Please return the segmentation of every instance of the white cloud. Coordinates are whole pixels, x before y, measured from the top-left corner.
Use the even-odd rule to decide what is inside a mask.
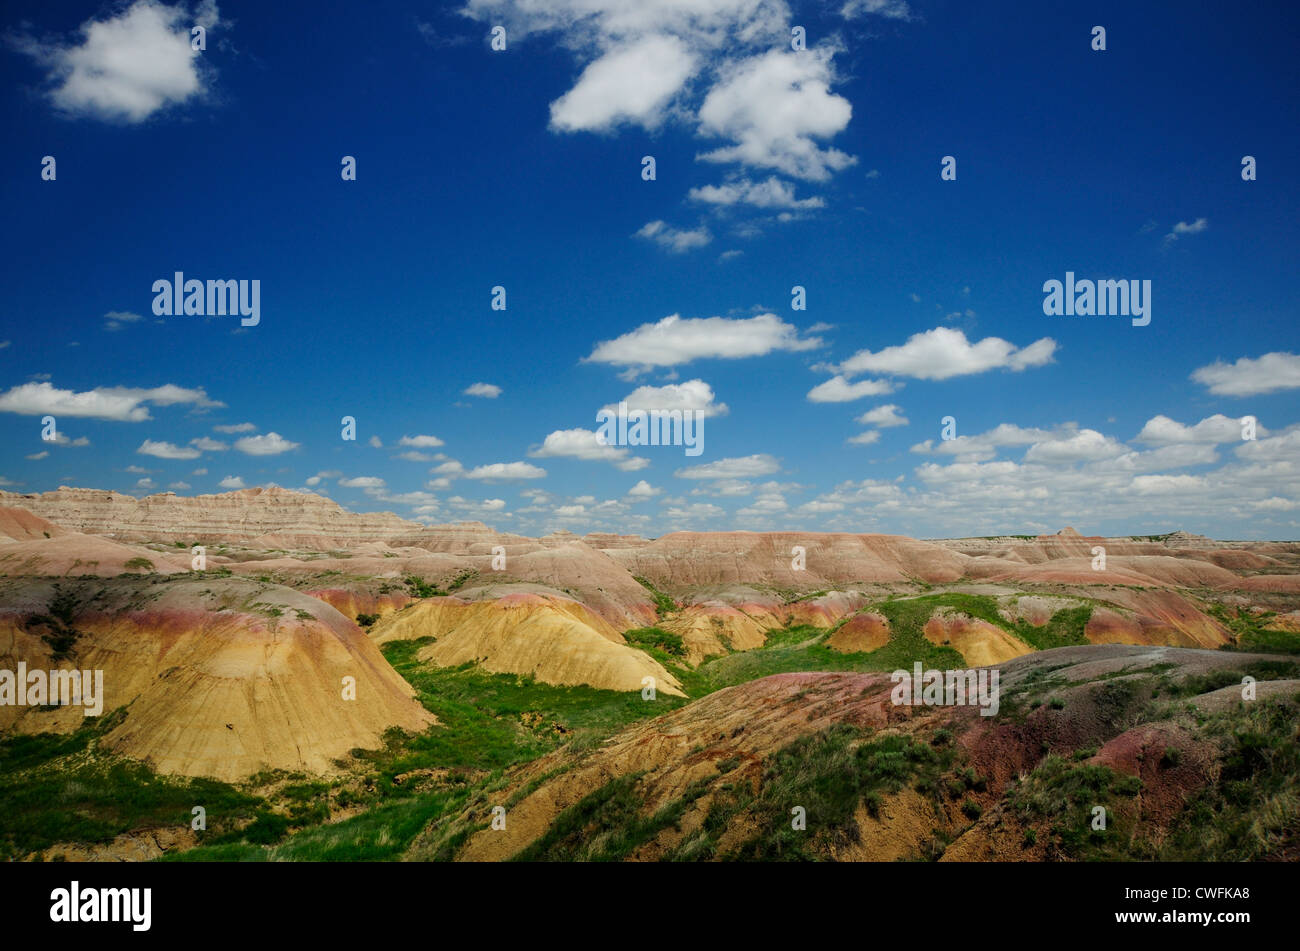
[[[386,485],[385,480],[379,477],[371,476],[363,476],[359,477],[345,478],[338,480],[339,486],[346,488],[382,488]]]
[[[727,404],[715,402],[715,395],[710,385],[701,379],[694,379],[678,384],[669,384],[662,386],[641,386],[622,399],[628,410],[691,411],[701,412],[707,417],[727,415],[729,411]],[[616,404],[609,404],[605,409],[617,411]]]
[[[47,69],[51,101],[64,113],[109,121],[142,122],[161,110],[205,93],[211,69],[203,65],[202,53],[191,49],[191,26],[200,25],[209,30],[218,24],[217,4],[207,0],[191,11],[182,3],[171,6],[152,0],[138,0],[116,15],[102,20],[88,20],[81,25],[79,42],[44,44],[30,39],[20,41],[20,48],[37,58]]]
[[[143,318],[141,315],[131,312],[110,311],[104,315],[105,319],[104,329],[111,331],[115,331],[121,329],[124,325],[141,321]]]
[[[218,483],[218,486],[223,489],[232,490],[242,489],[247,487],[241,477],[235,476],[227,476]]]
[[[680,478],[695,479],[745,479],[774,473],[780,471],[779,460],[768,454],[756,454],[745,457],[727,458],[696,466],[688,467],[677,470],[674,475]]]
[[[1063,464],[1111,458],[1123,454],[1126,450],[1113,438],[1091,429],[1083,429],[1067,436],[1045,440],[1031,445],[1024,455],[1025,463]]]
[[[143,477],[137,480],[136,485],[139,488],[143,488],[148,489],[153,488],[157,485],[150,477]]]
[[[237,424],[217,425],[213,427],[214,431],[220,432],[226,434],[234,434],[255,431],[257,426],[250,422],[246,422]]]
[[[396,458],[414,462],[426,462],[433,461],[434,457],[424,453],[416,451],[406,451],[408,452],[399,453]]]
[[[883,395],[893,392],[895,385],[889,381],[877,380],[864,380],[851,384],[842,375],[837,375],[810,390],[806,397],[810,402],[825,403],[847,402],[870,396]]]
[[[1240,420],[1227,417],[1221,414],[1216,414],[1202,420],[1193,426],[1187,426],[1160,414],[1149,419],[1135,440],[1148,445],[1162,446],[1188,444],[1205,444],[1212,445],[1240,441],[1242,436],[1242,426]],[[1264,427],[1257,425],[1255,434],[1259,437],[1267,436],[1268,432]]]
[[[662,220],[655,220],[645,224],[636,232],[635,236],[651,240],[673,253],[682,253],[697,248],[705,246],[711,242],[712,236],[708,229],[702,226],[694,229],[679,229],[667,224]]]
[[[661,489],[652,486],[644,480],[639,480],[627,493],[628,497],[642,499],[654,497],[662,492]]]
[[[1208,220],[1202,216],[1191,223],[1180,221],[1174,225],[1172,231],[1165,235],[1164,242],[1170,244],[1176,241],[1182,236],[1203,233],[1208,227]]]
[[[43,459],[49,456],[49,451],[42,451],[37,453],[26,455],[25,458],[34,461]]]
[[[117,387],[99,387],[81,393],[55,388],[49,381],[17,385],[0,395],[0,412],[10,412],[25,415],[50,415],[134,422],[151,420],[148,405],[163,406],[190,403],[199,408],[221,407],[225,404],[210,400],[203,388],[189,389],[170,384],[148,389]]]
[[[187,490],[192,487],[189,483],[182,481],[177,481],[169,484],[167,489],[174,490]]]
[[[847,19],[865,15],[877,15],[887,19],[910,20],[912,15],[909,3],[904,0],[847,0],[841,8],[841,16]]]
[[[636,471],[649,466],[649,460],[631,455],[629,449],[601,444],[595,431],[581,429],[556,430],[546,437],[541,447],[529,453],[534,457],[569,457],[587,461],[601,461],[613,463],[622,471]]]
[[[652,324],[644,324],[614,339],[597,344],[587,361],[638,367],[677,366],[700,358],[731,359],[762,356],[775,351],[802,351],[821,347],[820,338],[800,338],[798,329],[772,314],[764,314],[749,318],[737,319],[720,317],[686,318],[674,314]]]
[[[399,445],[416,448],[436,448],[444,445],[444,441],[435,436],[429,435],[424,435],[408,436],[404,435],[399,441]]]
[[[877,407],[857,417],[856,422],[863,425],[873,425],[881,428],[885,428],[908,425],[908,419],[901,414],[900,407],[894,404],[886,404]]]
[[[683,522],[690,523],[701,520],[719,518],[727,513],[721,506],[710,503],[693,503],[688,505],[678,505],[667,508],[663,513],[666,518],[673,522]]]
[[[286,440],[274,431],[266,434],[241,438],[234,443],[234,448],[241,452],[251,455],[273,455],[283,453],[298,448],[300,444]]]
[[[146,439],[137,450],[137,453],[164,459],[186,460],[198,458],[201,454],[198,449],[180,447],[165,441],[154,441]]]
[[[984,433],[973,436],[962,435],[936,443],[931,439],[911,447],[911,451],[924,454],[937,453],[957,456],[965,461],[971,461],[991,459],[999,448],[1011,446],[1030,446],[1053,438],[1053,431],[1034,428],[1023,428],[1014,424],[1004,423]]]
[[[463,395],[473,396],[491,399],[499,397],[502,392],[502,388],[496,385],[482,382],[477,382],[463,390]]]
[[[1229,396],[1250,396],[1300,387],[1300,354],[1279,351],[1268,353],[1256,359],[1242,357],[1232,364],[1227,364],[1220,361],[1197,369],[1191,375],[1191,379],[1208,387],[1211,393]]]
[[[192,446],[202,451],[226,451],[229,447],[226,443],[207,437],[198,437],[190,441]]]
[[[882,373],[932,380],[943,380],[958,376],[981,373],[997,368],[1019,371],[1032,366],[1040,366],[1051,362],[1057,345],[1051,338],[1043,338],[1023,348],[1019,348],[1001,338],[991,337],[972,343],[961,330],[941,327],[911,336],[906,343],[876,352],[861,350],[836,368],[847,377],[865,372]]]
[[[542,478],[547,475],[546,469],[521,461],[505,463],[496,463],[478,466],[465,473],[464,478],[488,481],[509,481]]]
[[[696,70],[698,59],[681,39],[669,35],[651,34],[614,47],[587,66],[573,88],[551,104],[551,126],[560,131],[604,131],[624,122],[633,122],[651,130],[661,123],[665,108]]]
[[[708,185],[691,189],[688,194],[689,199],[710,204],[725,206],[744,204],[766,209],[787,209],[794,210],[824,208],[824,199],[815,196],[803,199],[796,198],[792,184],[771,176],[763,182],[755,182],[745,177],[719,185]]]
[[[835,77],[831,63],[834,51],[827,46],[798,52],[780,48],[731,62],[720,69],[721,79],[710,91],[699,109],[699,131],[704,135],[731,138],[735,143],[698,156],[701,160],[775,169],[793,177],[821,181],[854,163],[856,159],[836,149],[819,147],[816,140],[830,138],[847,127],[852,111],[848,100],[829,91]]]
[[[847,440],[850,444],[863,445],[868,445],[873,444],[879,441],[880,435],[879,430],[869,430],[851,437]]]

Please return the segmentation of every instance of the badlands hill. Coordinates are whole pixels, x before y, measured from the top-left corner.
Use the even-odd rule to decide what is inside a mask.
[[[1278,665],[1270,656],[1114,646],[1062,648],[1023,657],[1002,666],[1002,716],[984,718],[975,707],[900,706],[891,702],[892,682],[883,674],[788,673],[735,686],[616,735],[595,751],[559,750],[515,772],[508,787],[480,798],[455,819],[429,829],[413,847],[413,858],[435,857],[469,833],[451,852],[459,860],[707,860],[750,859],[1005,861],[1012,860],[1294,857],[1300,845],[1300,819],[1276,812],[1275,784],[1296,790],[1294,732],[1300,708],[1300,664]],[[1256,779],[1259,789],[1226,799],[1213,783],[1218,775]],[[483,817],[497,801],[511,803],[504,829],[485,828]],[[1255,700],[1242,702],[1240,681],[1245,672],[1264,675]],[[1091,832],[1094,806],[1108,810],[1111,835]],[[1268,763],[1241,756],[1244,748],[1270,749],[1282,759]],[[806,828],[792,829],[792,806],[803,809]],[[1202,808],[1218,808],[1216,827],[1204,826]],[[1235,829],[1248,812],[1259,825]],[[1248,737],[1232,728],[1262,730]]]
[[[106,713],[89,724],[78,708],[0,705],[0,856],[146,858],[189,847],[216,858],[773,857],[794,844],[766,836],[780,790],[830,763],[897,754],[919,757],[912,793],[889,781],[823,807],[836,817],[796,850],[812,858],[1078,857],[1077,843],[1008,845],[1007,834],[1044,842],[1056,833],[1016,797],[1022,773],[1075,783],[1042,748],[1139,779],[1160,805],[1155,827],[1182,836],[1172,798],[1218,795],[1183,767],[1153,774],[1145,757],[1160,742],[1213,776],[1228,752],[1158,698],[1184,695],[1217,710],[1213,689],[1245,669],[1267,693],[1295,676],[1300,643],[1300,542],[1220,542],[1184,533],[1103,539],[1068,529],[1049,536],[930,540],[875,534],[799,532],[677,532],[661,538],[558,532],[539,538],[498,532],[480,522],[431,527],[386,513],[357,515],[322,497],[271,488],[183,498],[64,488],[40,495],[2,494],[0,509],[0,669],[103,670]],[[988,723],[958,711],[904,717],[880,705],[887,672],[918,662],[929,668],[997,667],[1016,688],[1006,712]],[[225,783],[226,809],[208,837],[171,827],[170,795],[194,802],[189,782]],[[1127,670],[1149,669],[1149,693],[1127,718],[1098,725]],[[124,781],[132,800],[156,805],[123,815],[101,791]],[[510,835],[483,832],[483,808],[508,803]],[[85,819],[75,836],[54,813],[55,803]],[[974,774],[982,781],[946,798],[930,794]],[[205,545],[204,562],[192,563],[191,545]]]
[[[144,586],[132,578],[88,581],[0,579],[0,669],[16,670],[20,661],[29,670],[103,670],[103,714],[121,710],[126,715],[103,739],[103,747],[143,761],[161,772],[233,780],[270,768],[330,773],[333,761],[357,747],[377,747],[383,732],[393,726],[422,730],[435,720],[414,698],[414,693],[355,624],[321,601],[291,590],[232,578],[162,577]],[[83,708],[0,705],[0,729],[21,733],[73,731],[87,724]],[[355,681],[355,700],[344,699],[344,677]]]

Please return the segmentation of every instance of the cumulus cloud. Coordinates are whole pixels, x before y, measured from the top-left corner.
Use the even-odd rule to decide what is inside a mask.
[[[1243,357],[1230,365],[1221,361],[1196,369],[1191,375],[1191,379],[1208,387],[1212,394],[1230,396],[1252,396],[1300,387],[1300,354],[1279,351],[1265,354],[1255,359]],[[0,409],[4,401],[0,397]]]
[[[789,48],[792,11],[784,0],[551,0],[468,0],[462,12],[484,24],[504,24],[512,41],[538,33],[552,33],[582,67],[573,86],[550,104],[550,128],[557,132],[610,131],[629,124],[652,131],[670,120],[692,127],[702,137],[723,140],[696,157],[701,161],[731,163],[746,168],[778,170],[794,177],[820,181],[857,160],[825,143],[846,128],[852,111],[847,100],[831,90],[838,79],[832,61],[839,48],[831,41],[797,53]],[[904,0],[858,0],[844,7],[846,17],[869,15],[906,20]]]
[[[463,390],[463,395],[494,399],[500,396],[502,392],[502,388],[496,385],[482,382],[477,382]]]
[[[361,477],[343,478],[338,480],[338,485],[345,488],[381,488],[386,485],[385,480],[379,477],[371,476],[359,476]]]
[[[822,346],[821,338],[800,338],[798,329],[770,313],[748,318],[685,318],[675,314],[652,324],[644,324],[614,339],[598,343],[586,361],[626,366],[654,367],[675,366],[699,359],[732,359],[762,356],[775,351],[804,351]]]
[[[247,487],[241,477],[235,476],[227,476],[218,483],[218,486],[223,489],[232,490],[242,489]]]
[[[605,131],[621,123],[631,122],[652,130],[661,123],[665,108],[696,70],[698,59],[685,42],[675,36],[652,34],[613,48],[587,66],[572,89],[551,104],[550,125],[558,131]]]
[[[741,178],[719,185],[708,185],[691,189],[687,196],[692,200],[719,206],[728,206],[743,204],[765,209],[803,210],[824,207],[824,199],[815,196],[803,199],[796,198],[792,184],[771,176],[764,181],[756,183],[747,178]]]
[[[411,436],[403,435],[399,441],[399,445],[414,448],[436,448],[444,445],[444,441],[435,436],[429,435],[419,435]]]
[[[464,478],[487,481],[512,481],[533,479],[546,477],[547,473],[545,469],[522,461],[505,463],[496,463],[478,466],[464,473]]]
[[[1018,372],[1030,367],[1041,366],[1051,362],[1057,345],[1051,338],[1042,338],[1021,349],[1001,338],[991,337],[975,342],[969,341],[961,330],[940,327],[910,336],[906,343],[876,352],[861,350],[835,368],[848,377],[864,372],[881,373],[930,380],[942,380],[964,375],[976,374],[999,368]]]
[[[646,480],[640,480],[627,492],[628,498],[645,499],[653,497],[661,493],[661,489],[651,486]]]
[[[708,229],[702,226],[694,229],[679,229],[669,225],[661,220],[654,220],[643,225],[634,235],[650,240],[674,253],[682,253],[697,248],[705,246],[711,242],[712,236]]]
[[[780,471],[779,460],[768,454],[756,454],[745,457],[726,458],[700,465],[679,469],[673,474],[679,478],[694,479],[746,479],[774,473]]]
[[[894,404],[886,404],[877,407],[857,417],[856,422],[863,425],[872,425],[881,428],[885,428],[908,425],[909,420],[901,414],[900,407]]]
[[[1164,236],[1165,245],[1171,244],[1183,236],[1203,233],[1208,227],[1208,222],[1206,218],[1202,217],[1190,222],[1180,221],[1174,225],[1171,231]]]
[[[201,454],[198,449],[182,447],[163,441],[154,441],[146,439],[136,451],[140,454],[166,459],[179,460],[187,460],[198,458]]]
[[[841,375],[837,375],[810,390],[806,397],[810,402],[827,403],[849,402],[869,396],[883,395],[893,392],[895,385],[889,381],[875,380],[863,380],[852,384]]]
[[[868,445],[873,444],[879,441],[880,435],[879,430],[869,430],[849,438],[847,442],[857,445]]]
[[[226,443],[207,437],[198,437],[191,440],[190,444],[197,449],[203,451],[226,451],[229,447]]]
[[[171,384],[153,388],[101,387],[83,392],[59,389],[47,382],[34,382],[15,386],[0,395],[0,411],[26,415],[46,415],[91,418],[115,421],[139,422],[151,419],[149,406],[165,406],[188,403],[202,409],[223,407],[223,403],[210,400],[202,388],[189,389]]]
[[[220,432],[226,434],[235,434],[245,432],[251,432],[256,430],[256,425],[250,422],[246,422],[237,424],[217,425],[213,427],[214,431]]]
[[[192,9],[182,2],[172,6],[153,0],[137,0],[128,7],[101,20],[89,19],[80,26],[77,40],[46,42],[24,37],[17,42],[20,48],[38,60],[46,68],[50,99],[63,114],[139,124],[163,109],[203,95],[210,84],[211,68],[203,64],[202,53],[191,49],[191,28],[197,25],[211,30],[219,21],[216,2],[205,0]]]
[[[559,430],[548,434],[541,446],[528,454],[534,457],[568,457],[588,461],[601,461],[613,464],[622,471],[636,471],[649,466],[649,460],[631,455],[629,449],[601,444],[595,431],[579,429]]]
[[[241,438],[235,441],[234,448],[241,452],[251,455],[271,455],[280,454],[298,448],[300,444],[287,440],[274,431],[266,434]]]
[[[1048,464],[1060,464],[1111,458],[1123,454],[1126,449],[1113,438],[1091,429],[1082,429],[1069,435],[1051,438],[1032,444],[1025,454],[1024,461]]]
[[[1211,445],[1240,441],[1242,437],[1242,425],[1240,419],[1233,419],[1220,414],[1214,414],[1189,427],[1163,415],[1158,415],[1148,420],[1136,437],[1136,441],[1149,445],[1162,446],[1186,444],[1206,444]],[[1269,431],[1257,424],[1256,429],[1257,438],[1267,436]]]
[[[1015,446],[1028,446],[1053,438],[1053,431],[1035,428],[1023,428],[1015,424],[1004,423],[984,433],[973,436],[962,435],[948,440],[927,440],[912,447],[910,451],[924,454],[937,453],[957,456],[968,461],[991,459],[999,448]]]
[[[721,80],[709,91],[698,112],[700,134],[728,138],[735,143],[699,155],[700,160],[774,169],[796,178],[819,181],[855,163],[856,159],[837,149],[819,146],[818,141],[833,137],[847,127],[852,111],[848,100],[829,91],[835,75],[832,65],[833,49],[824,46],[800,52],[780,48],[729,63],[720,70]]]
[[[669,384],[662,386],[641,386],[622,399],[628,410],[695,411],[708,416],[721,416],[730,413],[727,404],[715,402],[715,395],[710,384],[700,379],[694,379],[678,384]],[[614,403],[603,408],[613,411],[618,409]]]

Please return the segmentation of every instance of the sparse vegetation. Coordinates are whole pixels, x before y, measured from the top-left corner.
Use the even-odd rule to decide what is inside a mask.
[[[672,598],[660,591],[648,580],[638,575],[633,578],[648,591],[655,606],[656,614],[660,619],[677,610],[678,606]]]
[[[404,582],[413,597],[422,598],[441,597],[446,596],[447,592],[440,589],[417,576],[412,575],[405,578]]]

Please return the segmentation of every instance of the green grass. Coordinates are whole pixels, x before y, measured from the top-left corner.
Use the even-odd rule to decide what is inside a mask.
[[[858,830],[853,816],[861,804],[874,815],[886,795],[896,794],[908,786],[937,791],[942,776],[953,764],[956,755],[946,743],[934,747],[898,733],[874,738],[870,731],[846,724],[839,724],[799,739],[773,754],[766,763],[756,792],[746,782],[719,789],[698,835],[678,848],[673,857],[686,861],[719,857],[746,860],[806,861],[820,857],[825,846],[832,842],[848,843],[857,840]],[[753,828],[755,833],[724,855],[717,853],[722,835],[742,822]],[[806,829],[798,830],[792,826],[792,809],[797,806],[805,809]]]
[[[1048,820],[1054,848],[1062,857],[1074,859],[1111,860],[1129,858],[1134,836],[1141,831],[1131,803],[1141,788],[1141,781],[1135,777],[1119,773],[1105,766],[1078,762],[1050,753],[1025,780],[1007,791],[1004,798],[1011,810],[1023,821]],[[1094,809],[1099,806],[1106,810],[1106,830],[1093,830]]]
[[[405,578],[404,580],[409,592],[413,597],[422,598],[439,597],[446,596],[447,592],[429,583],[417,576],[412,575]]]
[[[657,617],[662,618],[678,609],[677,603],[669,596],[660,591],[648,580],[638,575],[633,578],[648,591],[655,606]]]
[[[693,785],[680,797],[649,816],[641,816],[642,797],[635,789],[640,774],[627,774],[613,780],[562,812],[543,836],[514,857],[513,861],[617,861],[627,858],[635,849],[648,842],[666,828],[678,826],[688,806],[707,791],[707,785],[700,783]]]
[[[647,627],[625,631],[623,635],[630,645],[642,649],[656,649],[671,658],[681,658],[686,656],[687,652],[681,636],[661,629],[657,627]]]
[[[1255,701],[1240,709],[1211,717],[1202,727],[1203,733],[1217,740],[1225,753],[1218,783],[1204,787],[1189,802],[1185,811],[1177,818],[1156,857],[1163,861],[1201,861],[1234,862],[1255,861],[1275,855],[1284,847],[1294,848],[1300,840],[1300,745],[1295,741],[1300,724],[1300,695],[1290,698]]]
[[[1234,636],[1235,643],[1225,648],[1242,651],[1272,653],[1300,653],[1300,633],[1270,629],[1266,625],[1277,616],[1274,612],[1264,612],[1259,614],[1238,608],[1232,609],[1216,602],[1206,606],[1206,613],[1226,626]]]
[[[471,664],[442,669],[416,660],[416,653],[427,641],[419,639],[387,643],[382,649],[390,663],[415,688],[422,703],[439,718],[441,723],[416,736],[390,730],[383,751],[358,753],[361,758],[371,761],[384,782],[391,783],[392,776],[412,769],[434,767],[495,771],[539,756],[567,742],[592,744],[635,722],[666,713],[686,702],[660,693],[655,701],[643,701],[639,692],[624,693],[581,686],[556,686],[538,682],[530,677],[488,673]],[[522,722],[525,713],[541,721],[540,727],[528,727]]]
[[[86,726],[70,734],[40,734],[13,736],[0,741],[0,852],[0,859],[11,860],[65,842],[86,844],[103,843],[133,830],[166,826],[189,828],[193,806],[205,807],[209,829],[199,837],[215,835],[251,817],[262,800],[215,780],[161,777],[144,765],[96,749],[98,739],[122,720],[120,712],[99,718],[101,722]]]

